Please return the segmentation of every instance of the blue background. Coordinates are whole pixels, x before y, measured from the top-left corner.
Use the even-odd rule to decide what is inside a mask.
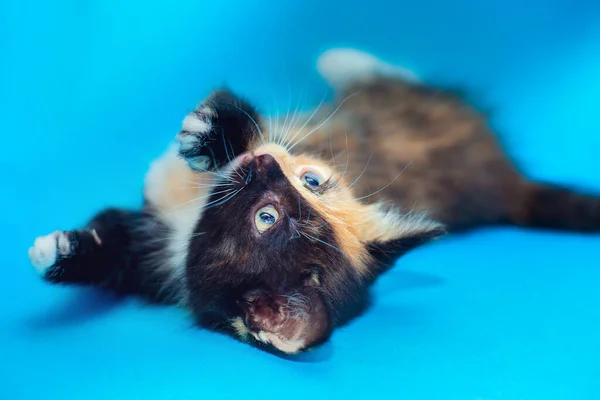
[[[47,286],[39,281],[26,259],[27,250],[36,236],[81,225],[92,213],[107,205],[138,206],[145,169],[175,134],[185,113],[213,88],[225,82],[267,111],[285,110],[300,99],[303,106],[314,106],[327,89],[313,69],[318,52],[337,45],[361,47],[430,79],[469,85],[483,102],[494,109],[493,121],[518,164],[531,176],[600,191],[599,161],[600,139],[600,3],[589,1],[415,1],[359,0],[214,1],[64,0],[50,2],[5,0],[0,5],[0,136],[2,275],[0,282],[0,399],[67,399],[332,398],[387,397],[413,399],[600,399],[600,307],[598,237],[507,229],[487,229],[441,241],[409,254],[375,286],[376,304],[366,315],[336,333],[329,345],[296,362],[280,359],[211,332],[194,329],[184,310],[149,306],[134,298],[119,302],[91,290]]]

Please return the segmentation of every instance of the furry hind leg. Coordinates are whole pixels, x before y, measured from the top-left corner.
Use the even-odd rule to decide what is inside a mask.
[[[51,283],[64,284],[94,285],[125,294],[140,294],[152,300],[164,302],[179,302],[183,289],[183,282],[173,279],[173,272],[156,266],[166,260],[167,242],[164,237],[166,231],[149,213],[109,209],[98,214],[84,230],[59,231],[37,238],[29,251],[30,261],[43,279]]]

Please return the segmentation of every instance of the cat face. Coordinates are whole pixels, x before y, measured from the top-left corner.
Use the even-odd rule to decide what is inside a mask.
[[[369,303],[368,284],[397,256],[441,234],[443,230],[441,226],[422,217],[406,216],[381,204],[365,204],[355,198],[342,170],[338,170],[324,160],[307,154],[290,154],[283,146],[255,140],[242,154],[222,166],[218,172],[224,177],[214,189],[198,223],[190,245],[187,272],[191,306],[200,321],[214,328],[229,326],[241,337],[290,353],[301,351],[326,340],[334,327],[361,313]]]

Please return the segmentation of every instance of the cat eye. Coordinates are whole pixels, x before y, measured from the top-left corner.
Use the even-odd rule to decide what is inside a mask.
[[[304,183],[310,187],[315,188],[321,185],[321,178],[316,174],[312,172],[307,172],[302,175],[301,179]]]
[[[271,228],[277,221],[280,215],[273,205],[268,205],[263,207],[256,212],[254,220],[257,230],[262,233]]]

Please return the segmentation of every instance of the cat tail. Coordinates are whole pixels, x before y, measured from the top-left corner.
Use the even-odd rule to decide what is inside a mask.
[[[390,64],[378,58],[373,55],[359,50],[350,48],[335,48],[326,51],[320,55],[317,61],[317,69],[321,76],[336,90],[343,90],[353,84],[367,82],[373,79],[384,77],[394,78],[412,82],[419,82],[418,77],[411,71],[402,67]]]
[[[513,206],[511,212],[511,223],[523,227],[548,229],[581,232],[600,232],[600,196],[584,194],[565,187],[539,183],[523,183],[516,202]]]

